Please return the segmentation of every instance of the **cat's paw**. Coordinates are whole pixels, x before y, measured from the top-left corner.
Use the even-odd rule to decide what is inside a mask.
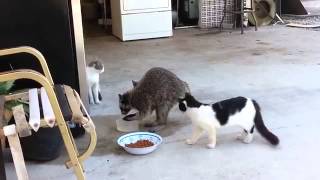
[[[245,136],[247,137],[243,138],[242,142],[246,144],[247,144],[251,143],[253,139],[252,136]]]
[[[96,101],[95,104],[101,104],[101,101]]]
[[[207,148],[210,149],[214,149],[216,145],[217,144],[210,143],[212,144],[207,144]]]
[[[95,104],[94,101],[93,101],[89,99],[89,104]]]
[[[186,139],[186,144],[191,145],[193,145],[195,142],[190,139]]]
[[[243,133],[241,133],[237,135],[236,139],[242,141],[244,140],[244,136]]]

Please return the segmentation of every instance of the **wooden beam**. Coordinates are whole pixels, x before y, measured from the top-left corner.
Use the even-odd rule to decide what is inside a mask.
[[[4,110],[5,106],[4,108],[5,101],[5,97],[4,96],[0,96],[0,128],[4,127],[3,126],[3,122]]]
[[[22,91],[23,92],[19,92],[12,94],[6,95],[5,98],[6,101],[16,100],[18,99],[27,100],[28,98],[28,92]]]
[[[16,126],[14,125],[8,125],[10,126],[6,126],[3,128],[5,136],[7,136],[11,152],[18,179],[19,180],[27,180],[29,179],[28,176],[23,155],[19,138],[16,132]]]
[[[83,116],[83,114],[80,108],[80,104],[77,100],[73,92],[73,89],[69,86],[64,85],[64,88],[65,92],[68,102],[69,105],[71,110],[72,116],[72,120],[77,123],[81,123]]]
[[[4,161],[2,149],[0,146],[0,179],[2,180],[6,180],[6,175]]]
[[[2,150],[4,146],[3,145],[5,142],[5,138],[4,133],[2,127],[3,129],[3,118],[4,110],[5,98],[4,96],[0,96],[0,179],[2,180],[6,180],[6,176],[4,162],[3,154]]]
[[[13,107],[12,110],[16,125],[17,131],[18,132],[20,137],[26,137],[32,135],[30,128],[29,130],[29,125],[26,119],[25,114],[23,107],[23,105],[20,105]]]

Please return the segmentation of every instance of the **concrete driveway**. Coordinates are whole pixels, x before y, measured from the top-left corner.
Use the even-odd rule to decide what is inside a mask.
[[[318,31],[290,28],[279,26],[270,26],[259,29],[256,33],[253,29],[246,30],[245,35],[240,35],[239,31],[216,34],[192,29],[175,31],[175,37],[153,40],[126,42],[120,42],[112,36],[98,37],[86,40],[86,53],[89,61],[97,57],[105,63],[105,72],[102,77],[101,82],[104,99],[102,105],[90,107],[96,125],[99,137],[99,141],[95,154],[85,162],[86,173],[89,180],[211,180],[248,180],[319,179],[320,147],[319,143],[320,131],[319,109],[320,105],[320,86],[319,82],[320,72],[320,35]],[[170,115],[168,127],[159,133],[165,140],[158,150],[151,154],[144,156],[131,156],[116,146],[115,141],[121,134],[116,131],[114,120],[120,117],[118,107],[118,93],[122,93],[131,87],[131,79],[139,79],[145,71],[154,66],[159,66],[167,68],[189,83],[192,92],[196,97],[204,102],[212,102],[236,96],[246,96],[256,99],[261,105],[266,125],[279,137],[281,141],[279,147],[273,147],[256,132],[252,144],[243,144],[235,139],[240,130],[236,128],[220,129],[218,133],[218,141],[216,149],[205,149],[206,138],[204,136],[196,145],[190,146],[185,144],[185,140],[191,133],[190,121],[175,108]],[[58,179],[69,180],[73,178],[72,171],[64,168],[63,163],[66,158],[65,152],[59,159],[46,163],[28,163],[27,166],[32,180]],[[9,179],[15,179],[13,165],[8,162],[7,167]],[[77,141],[82,148],[88,140],[84,137]]]

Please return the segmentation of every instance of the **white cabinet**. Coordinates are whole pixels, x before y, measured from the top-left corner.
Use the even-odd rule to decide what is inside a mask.
[[[112,20],[112,28],[113,34],[119,38],[124,41],[131,40],[143,39],[163,37],[167,37],[172,36],[172,23],[171,4],[171,0],[111,0]]]
[[[171,1],[169,0],[120,0],[123,2],[122,9],[122,13],[134,13],[145,12],[164,11],[170,11],[171,9]]]

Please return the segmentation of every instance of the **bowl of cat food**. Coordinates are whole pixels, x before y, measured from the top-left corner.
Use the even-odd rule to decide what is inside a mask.
[[[120,146],[126,151],[131,154],[137,155],[141,155],[148,154],[152,152],[157,149],[162,142],[162,137],[154,133],[144,132],[135,132],[133,133],[126,134],[118,138],[117,142],[119,146]]]

